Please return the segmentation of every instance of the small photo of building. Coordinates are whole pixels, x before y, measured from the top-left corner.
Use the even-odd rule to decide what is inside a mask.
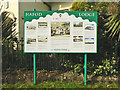
[[[51,36],[54,37],[69,37],[70,35],[70,22],[51,22]]]
[[[73,36],[73,42],[83,42],[83,36]]]

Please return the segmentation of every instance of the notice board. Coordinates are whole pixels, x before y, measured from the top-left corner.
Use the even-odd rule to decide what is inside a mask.
[[[97,12],[95,11],[24,11],[24,52],[27,53],[97,53]]]

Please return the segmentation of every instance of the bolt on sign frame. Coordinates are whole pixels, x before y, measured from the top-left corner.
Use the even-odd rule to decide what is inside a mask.
[[[84,85],[86,85],[86,81],[87,71],[86,72],[87,66],[86,68],[87,62],[87,53],[97,53],[97,12],[95,11],[37,11],[33,10],[35,11],[24,11],[24,53],[32,53],[34,54],[34,61],[35,59],[35,55],[34,53],[85,53],[84,59],[85,59],[84,82],[85,82]],[[36,75],[34,71],[35,76],[34,77],[34,83],[36,83]],[[35,72],[35,67],[34,70]],[[35,65],[35,62],[34,63]]]

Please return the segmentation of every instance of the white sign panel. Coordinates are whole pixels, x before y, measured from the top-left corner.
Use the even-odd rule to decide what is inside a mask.
[[[31,21],[27,21],[26,19],[24,27],[25,29],[24,31],[25,35],[24,40],[25,47],[24,52],[27,53],[96,53],[97,51],[97,23],[94,21],[89,21],[89,19],[82,19],[82,17],[76,17],[74,14],[70,15],[66,12],[62,13],[55,12],[51,15],[49,14],[44,17],[40,17],[37,19],[32,19]],[[26,15],[28,15],[27,13]]]

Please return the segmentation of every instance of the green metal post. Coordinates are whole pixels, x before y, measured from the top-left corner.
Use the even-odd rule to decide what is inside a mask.
[[[85,54],[84,57],[84,85],[87,85],[86,81],[87,79],[87,54]]]
[[[36,84],[36,65],[35,54],[33,54],[33,62],[34,74],[34,84]]]
[[[36,63],[35,54],[33,54],[33,62],[34,74],[34,84],[36,84]],[[32,10],[35,11],[35,9]]]
[[[84,85],[87,85],[87,81],[86,83],[87,77],[87,54],[85,54],[84,57]],[[84,10],[87,11],[87,9]]]

